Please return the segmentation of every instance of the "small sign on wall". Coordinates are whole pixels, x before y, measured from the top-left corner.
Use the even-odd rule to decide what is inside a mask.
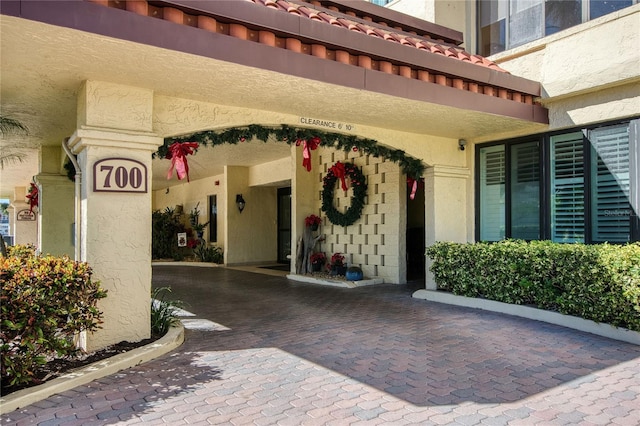
[[[186,232],[184,233],[178,233],[177,236],[178,243],[178,247],[186,247],[187,245],[187,234]]]
[[[17,221],[36,221],[36,214],[28,209],[22,209],[24,210],[19,210],[17,214]]]
[[[95,162],[93,167],[94,175],[94,181],[93,192],[116,192],[147,193],[147,167],[141,162],[136,160],[123,158],[107,158]]]

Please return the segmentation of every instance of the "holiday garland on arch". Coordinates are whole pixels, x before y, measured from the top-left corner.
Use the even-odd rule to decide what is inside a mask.
[[[309,170],[310,163],[309,159],[310,151],[320,146],[348,152],[352,151],[359,151],[377,158],[383,158],[398,164],[404,174],[415,180],[420,179],[424,172],[425,167],[420,160],[409,156],[402,150],[389,148],[379,144],[376,140],[315,129],[296,128],[286,125],[282,125],[278,128],[258,125],[248,125],[250,126],[233,128],[220,132],[209,130],[178,138],[165,138],[164,143],[153,157],[166,158],[170,152],[170,147],[175,143],[196,143],[200,146],[215,146],[225,144],[236,144],[257,139],[266,143],[270,140],[284,142],[303,146],[304,154],[304,166]]]

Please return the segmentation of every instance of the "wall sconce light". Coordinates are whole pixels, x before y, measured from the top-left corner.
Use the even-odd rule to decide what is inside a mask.
[[[244,199],[243,198],[242,194],[237,194],[236,197],[236,203],[241,214],[244,209],[246,204],[246,203]]]
[[[467,141],[464,139],[459,139],[458,142],[459,150],[464,151],[467,144]]]

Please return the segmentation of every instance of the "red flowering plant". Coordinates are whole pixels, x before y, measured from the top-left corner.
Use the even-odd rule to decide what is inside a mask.
[[[320,217],[313,214],[308,216],[305,219],[305,225],[306,227],[310,227],[316,225],[320,225],[321,221],[322,221]]]
[[[333,254],[330,261],[330,265],[333,266],[344,266],[345,256],[338,252]]]
[[[326,261],[326,257],[325,253],[321,252],[315,252],[311,254],[310,258],[310,262],[313,264],[324,264]]]

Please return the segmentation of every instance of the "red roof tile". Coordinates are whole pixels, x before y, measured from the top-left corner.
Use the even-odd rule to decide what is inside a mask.
[[[133,0],[114,2],[106,0],[87,0],[95,3],[127,10],[134,13],[171,21],[178,24],[196,26],[201,29],[307,55],[425,82],[488,96],[498,97],[530,105],[539,94],[539,85],[506,76],[502,78],[472,68],[496,70],[501,74],[509,74],[493,62],[478,55],[473,55],[458,46],[457,32],[409,17],[396,13],[389,20],[385,13],[389,10],[358,1],[334,0],[241,0],[234,2],[197,2],[173,0],[155,1]],[[324,31],[321,25],[328,25],[337,30]],[[254,6],[264,10],[252,12]],[[447,61],[460,61],[460,66]],[[293,18],[309,22],[296,22]],[[339,33],[343,30],[353,34]]]

